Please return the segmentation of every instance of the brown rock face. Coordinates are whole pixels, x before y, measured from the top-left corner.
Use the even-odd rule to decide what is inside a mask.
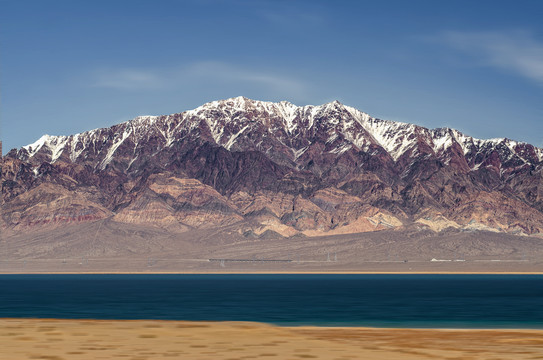
[[[240,97],[206,104],[194,110],[168,116],[140,117],[125,123],[70,136],[44,136],[35,143],[10,152],[1,159],[1,227],[11,233],[75,222],[85,222],[108,218],[121,223],[148,224],[178,231],[234,227],[241,233],[259,235],[273,232],[284,236],[337,234],[418,227],[440,231],[450,228],[470,230],[487,230],[524,234],[543,234],[543,151],[531,145],[506,139],[478,140],[451,129],[428,129],[413,125],[380,120],[338,102],[317,106],[298,107],[287,102],[275,103],[255,101]]]

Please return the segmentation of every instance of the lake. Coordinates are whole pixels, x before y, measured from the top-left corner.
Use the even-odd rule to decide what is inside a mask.
[[[205,320],[210,321],[254,321],[285,325],[291,325],[445,328],[543,328],[543,275],[279,275],[0,275],[0,317],[119,319]]]

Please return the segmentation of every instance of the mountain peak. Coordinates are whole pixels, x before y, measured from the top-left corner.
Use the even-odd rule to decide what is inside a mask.
[[[377,119],[336,100],[322,105],[296,106],[287,101],[275,102],[257,101],[241,96],[207,103],[195,109],[165,116],[140,116],[128,122],[69,136],[45,136],[2,159],[14,165],[0,167],[5,183],[2,190],[14,198],[44,183],[60,189],[77,189],[88,192],[89,199],[101,202],[91,210],[77,208],[77,218],[94,219],[116,213],[117,219],[138,222],[158,215],[167,225],[171,221],[197,227],[203,223],[190,217],[212,213],[214,217],[204,219],[228,219],[228,224],[244,219],[275,225],[291,234],[300,231],[333,231],[338,227],[348,231],[394,227],[415,219],[425,226],[447,226],[470,229],[480,223],[497,230],[543,233],[542,192],[543,150],[507,139],[479,140],[450,128],[428,129],[417,125]],[[18,203],[13,201],[11,222],[15,224],[20,218]],[[30,224],[40,220],[31,206],[25,216]],[[442,217],[449,219],[446,223],[439,222]],[[59,216],[69,212],[63,208]]]
[[[139,147],[153,139],[156,143],[155,152],[181,141],[190,134],[230,150],[242,151],[249,150],[272,154],[275,160],[281,162],[298,161],[311,145],[322,140],[327,144],[323,151],[339,156],[350,149],[366,151],[370,146],[381,146],[395,163],[405,154],[409,157],[428,153],[429,149],[436,154],[446,152],[457,143],[465,154],[478,152],[480,148],[490,149],[502,145],[500,152],[503,158],[519,158],[521,163],[535,164],[543,160],[543,151],[527,144],[519,143],[506,139],[479,140],[449,128],[428,129],[417,125],[377,119],[352,107],[347,106],[336,100],[317,106],[297,106],[287,101],[273,102],[253,100],[242,95],[231,98],[209,102],[193,110],[166,116],[139,116],[127,123],[109,128],[89,131],[71,136],[53,136],[45,135],[35,142],[20,149],[21,158],[28,159],[41,152],[41,157],[53,162],[59,159],[70,159],[74,162],[90,146],[96,151],[99,167],[105,167],[113,160],[118,149],[132,143],[134,155]],[[475,168],[485,159],[478,159],[470,167]],[[529,150],[517,150],[518,145],[529,146]]]

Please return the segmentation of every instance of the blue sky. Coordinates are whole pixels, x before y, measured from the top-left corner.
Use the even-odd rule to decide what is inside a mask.
[[[209,101],[242,95],[254,99],[274,101],[286,100],[299,105],[326,103],[335,99],[380,118],[414,123],[432,128],[449,126],[479,138],[507,137],[543,147],[543,0],[508,1],[416,1],[221,1],[217,0],[169,1],[0,0],[0,96],[1,136],[5,151],[33,142],[43,134],[66,135],[115,124],[140,115],[170,114],[194,108]]]

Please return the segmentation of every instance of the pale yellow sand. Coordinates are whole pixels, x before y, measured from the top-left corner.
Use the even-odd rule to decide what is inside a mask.
[[[33,359],[59,360],[64,359],[129,359],[133,360],[156,359],[329,359],[339,360],[360,359],[380,359],[384,360],[407,359],[460,359],[464,360],[489,359],[543,359],[543,331],[537,330],[427,330],[354,328],[278,327],[256,323],[226,322],[125,321],[0,319],[0,360]]]

